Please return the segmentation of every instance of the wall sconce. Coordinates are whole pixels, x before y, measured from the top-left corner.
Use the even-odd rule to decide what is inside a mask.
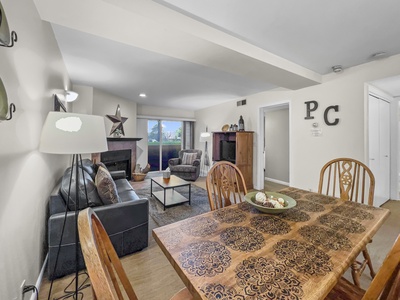
[[[12,114],[16,111],[16,107],[14,103],[11,103],[9,106],[6,92],[5,88],[1,79],[0,80],[0,121],[7,121],[12,119]]]
[[[10,32],[7,20],[4,9],[3,8],[1,2],[0,5],[0,46],[7,47],[13,47],[15,42],[17,41],[17,35],[15,31]]]
[[[57,111],[62,111],[67,112],[67,108],[66,103],[68,102],[72,102],[76,100],[78,98],[79,94],[73,91],[65,90],[62,91],[62,92],[54,94],[54,110]]]
[[[65,90],[64,89],[63,93],[56,93],[57,97],[62,101],[68,102],[72,102],[76,100],[78,98],[79,94],[73,91]]]

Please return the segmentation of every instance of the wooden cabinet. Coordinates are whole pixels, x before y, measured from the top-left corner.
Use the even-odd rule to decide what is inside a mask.
[[[213,132],[213,142],[212,161],[218,161],[225,160],[230,161],[238,167],[243,174],[246,184],[248,190],[253,188],[253,131],[228,131],[226,132]]]

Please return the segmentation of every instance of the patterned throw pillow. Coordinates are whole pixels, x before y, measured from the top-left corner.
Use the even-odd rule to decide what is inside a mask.
[[[97,172],[99,167],[103,167],[104,169],[108,171],[107,167],[106,166],[103,162],[99,162],[97,163],[96,164],[96,172]]]
[[[185,165],[192,165],[194,161],[197,157],[197,153],[185,153],[187,152],[183,153],[182,164]]]
[[[107,170],[100,166],[98,169],[95,179],[95,185],[96,185],[99,196],[105,205],[110,204],[121,202],[117,191],[116,185],[110,174]]]

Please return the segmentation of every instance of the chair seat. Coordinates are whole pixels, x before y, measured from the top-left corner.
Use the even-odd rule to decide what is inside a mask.
[[[341,277],[336,285],[331,291],[325,299],[326,300],[360,300],[364,296],[365,292],[366,291],[353,284],[346,279],[342,277]]]
[[[193,298],[191,294],[187,288],[183,288],[172,297],[171,296],[170,300],[189,300],[193,299]]]

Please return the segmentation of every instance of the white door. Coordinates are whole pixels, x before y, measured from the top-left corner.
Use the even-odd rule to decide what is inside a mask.
[[[369,166],[375,177],[375,189],[374,206],[380,206],[390,198],[390,103],[382,99],[380,99],[370,94],[369,99]]]

